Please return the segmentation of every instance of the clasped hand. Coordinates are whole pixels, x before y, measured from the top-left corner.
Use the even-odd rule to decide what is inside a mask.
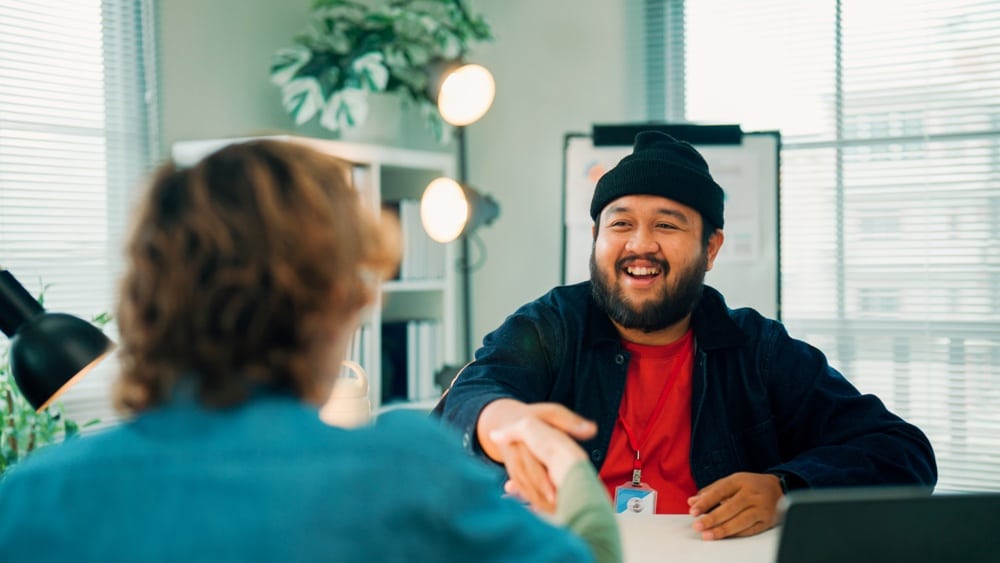
[[[596,425],[571,411],[564,406],[552,403],[517,404],[518,416],[509,418],[511,421],[489,432],[489,438],[497,450],[501,462],[505,465],[509,479],[505,485],[505,492],[522,498],[538,511],[550,514],[555,513],[556,501],[556,492],[571,467],[578,461],[586,458],[586,454],[575,440],[589,439],[596,434]]]

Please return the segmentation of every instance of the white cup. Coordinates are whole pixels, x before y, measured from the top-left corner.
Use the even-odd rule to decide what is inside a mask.
[[[320,410],[320,417],[325,423],[335,426],[351,428],[368,424],[371,420],[371,405],[368,395],[369,384],[367,375],[362,367],[354,361],[347,360],[343,362],[329,399]]]

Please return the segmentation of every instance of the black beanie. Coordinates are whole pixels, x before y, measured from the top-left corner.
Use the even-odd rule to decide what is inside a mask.
[[[632,153],[624,157],[617,165],[602,176],[597,183],[590,208],[591,217],[595,222],[605,206],[619,197],[638,194],[662,196],[691,207],[701,213],[703,220],[718,228],[723,228],[724,193],[721,187],[713,180],[706,162],[693,146],[659,131],[644,131],[637,134]]]

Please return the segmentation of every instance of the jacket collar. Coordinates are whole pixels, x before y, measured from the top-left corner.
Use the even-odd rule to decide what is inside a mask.
[[[740,346],[746,341],[747,337],[745,333],[732,318],[731,313],[721,293],[712,287],[704,285],[702,296],[692,315],[692,325],[699,345],[706,350],[720,349]]]

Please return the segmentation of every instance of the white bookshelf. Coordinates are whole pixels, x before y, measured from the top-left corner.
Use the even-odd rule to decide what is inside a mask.
[[[385,282],[377,300],[363,315],[363,320],[349,356],[363,366],[369,377],[370,399],[375,412],[383,406],[383,374],[393,372],[382,362],[389,343],[383,341],[383,328],[391,324],[405,335],[407,352],[402,364],[405,373],[394,374],[406,379],[406,395],[398,397],[400,404],[415,403],[422,404],[435,400],[441,391],[434,382],[434,373],[444,365],[458,363],[458,345],[457,252],[455,244],[442,245],[430,241],[423,232],[418,217],[414,220],[414,202],[418,202],[425,186],[434,178],[443,175],[455,177],[455,158],[453,153],[415,150],[296,136],[270,136],[266,138],[301,143],[354,164],[354,182],[373,211],[388,203],[403,209],[404,255],[400,278]],[[179,164],[191,164],[222,146],[251,138],[232,138],[177,142],[172,148],[172,156]]]

